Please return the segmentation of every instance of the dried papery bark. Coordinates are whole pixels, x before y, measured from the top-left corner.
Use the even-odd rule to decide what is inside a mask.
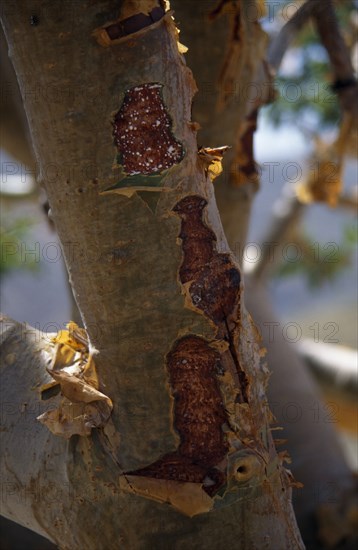
[[[260,106],[272,99],[272,78],[265,61],[266,49],[268,40],[258,21],[265,13],[264,3],[260,1],[247,2],[239,1],[234,2],[210,0],[206,2],[193,2],[186,0],[177,1],[173,0],[172,5],[181,30],[180,38],[189,49],[186,58],[197,80],[199,89],[193,103],[193,117],[201,126],[198,135],[199,144],[204,146],[227,145],[232,148],[225,154],[224,163],[225,171],[215,185],[215,194],[226,236],[232,250],[242,250],[246,239],[252,201],[258,188],[258,180],[252,156],[252,142],[255,125],[253,120]]]
[[[65,255],[70,278],[87,332],[89,350],[94,357],[102,401],[113,404],[113,414],[104,426],[91,429],[91,435],[67,438],[55,435],[37,421],[37,415],[57,406],[59,395],[41,401],[43,385],[51,382],[47,364],[52,363],[53,350],[44,335],[6,320],[3,340],[5,395],[12,407],[5,420],[3,471],[7,488],[4,515],[41,533],[64,549],[106,549],[118,544],[126,548],[220,548],[231,543],[243,548],[303,549],[291,507],[292,478],[283,466],[284,455],[276,453],[270,430],[271,416],[264,398],[268,372],[261,362],[262,353],[254,325],[244,305],[240,270],[226,242],[214,197],[211,174],[198,154],[195,123],[191,121],[191,102],[197,87],[178,47],[178,35],[170,12],[147,24],[154,9],[163,8],[162,3],[104,0],[92,2],[27,1],[13,0],[3,3],[3,23],[23,97],[40,169],[40,179],[45,187]],[[140,111],[145,130],[140,134],[133,124],[135,115],[128,98],[139,98],[148,106]],[[158,147],[157,156],[149,156],[136,164],[134,147],[143,152],[145,143]],[[63,386],[69,377],[55,375],[68,400],[77,400],[79,388]],[[162,131],[153,144],[150,130],[157,112]],[[29,460],[24,461],[21,439],[25,444]],[[156,170],[147,171],[151,158]],[[38,87],[39,93],[25,93]]]

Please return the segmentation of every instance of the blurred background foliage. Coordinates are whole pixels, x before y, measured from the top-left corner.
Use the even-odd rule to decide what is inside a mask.
[[[323,46],[312,19],[309,19],[295,38],[291,46],[286,52],[275,80],[276,97],[274,101],[261,109],[260,115],[275,128],[286,125],[293,126],[302,132],[304,139],[312,142],[312,148],[327,141],[327,148],[337,135],[341,116],[337,94],[332,90],[333,76],[330,61],[326,50]],[[293,229],[291,237],[300,248],[302,252],[300,261],[285,261],[271,274],[276,278],[288,277],[300,274],[305,278],[309,288],[313,289],[337,278],[343,270],[352,266],[357,242],[357,223],[343,226],[334,261],[329,261],[316,257],[313,245],[317,239],[300,224]],[[345,42],[350,51],[356,78],[358,71],[358,0],[336,0],[335,5],[336,14]],[[283,0],[276,17],[270,22],[267,17],[262,23],[272,39],[286,22],[283,17],[285,8],[292,7],[292,2]],[[294,3],[295,10],[304,2]],[[353,155],[358,156],[358,152],[353,149]],[[352,155],[352,148],[348,151]],[[353,195],[357,196],[357,190]]]
[[[338,124],[340,117],[340,110],[336,94],[332,90],[331,85],[333,80],[330,62],[326,51],[321,42],[312,20],[309,20],[297,36],[292,46],[287,52],[276,78],[277,99],[266,108],[266,114],[273,124],[277,125],[287,122],[297,123],[305,130],[315,132],[334,127]],[[358,23],[357,2],[352,0],[342,0],[335,3],[336,14],[346,43],[353,55],[357,45],[357,33]],[[266,29],[269,33],[275,32],[275,26],[270,30],[270,25],[266,25]],[[282,6],[293,3],[285,1]]]
[[[1,220],[0,229],[0,279],[5,275],[16,269],[24,269],[32,271],[35,271],[39,269],[39,264],[33,260],[27,258],[26,262],[23,261],[23,255],[24,249],[23,244],[25,239],[28,235],[34,223],[33,219],[26,217],[19,218],[12,220],[7,216],[3,215]]]
[[[274,273],[274,277],[286,277],[301,274],[305,279],[308,286],[312,291],[318,287],[337,278],[343,269],[351,266],[358,239],[358,229],[357,222],[354,226],[348,225],[344,227],[341,243],[333,243],[315,242],[313,238],[308,234],[296,232],[292,239],[297,245],[300,252],[300,261],[296,260],[295,250],[293,253],[292,259],[288,258],[278,267]]]

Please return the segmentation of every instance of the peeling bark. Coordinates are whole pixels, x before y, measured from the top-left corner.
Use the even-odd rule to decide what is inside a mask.
[[[114,41],[122,39],[134,34],[160,20],[165,15],[165,11],[162,6],[155,6],[156,2],[148,2],[147,10],[145,9],[143,1],[135,10],[135,6],[130,7],[130,3],[128,2],[128,6],[123,6],[123,8],[128,7],[122,10],[122,16],[115,22],[95,31],[94,34],[101,45],[106,46],[112,45]],[[131,15],[127,17],[123,17],[124,13],[128,15],[128,11]],[[138,12],[138,10],[148,11],[147,13]],[[134,11],[133,16],[130,12]],[[150,8],[154,5],[153,9]]]
[[[247,160],[242,157],[241,139],[252,112],[272,98],[272,78],[264,61],[267,43],[267,37],[256,18],[263,13],[262,2],[218,2],[194,3],[189,0],[183,0],[179,2],[172,2],[176,17],[180,21],[186,21],[181,27],[181,39],[188,46],[187,61],[197,79],[199,90],[193,104],[193,115],[200,125],[198,136],[200,144],[214,146],[218,144],[225,144],[231,147],[224,159],[224,173],[215,185],[215,194],[228,242],[232,250],[242,250],[246,239],[252,201],[258,188],[257,174],[251,174],[248,178],[241,169]],[[240,24],[235,27],[238,11],[240,15]]]

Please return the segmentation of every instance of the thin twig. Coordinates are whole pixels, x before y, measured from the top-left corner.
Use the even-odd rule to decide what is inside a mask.
[[[343,38],[333,5],[331,0],[326,0],[324,3],[319,0],[308,0],[308,4],[310,4],[313,18],[322,43],[326,49],[329,56],[334,77],[334,81],[331,85],[339,98],[342,109],[350,111],[353,116],[358,118],[358,108],[356,99],[357,95],[358,87],[356,80],[349,50]]]
[[[267,59],[271,67],[276,71],[277,71],[287,50],[291,43],[310,17],[312,14],[314,6],[310,1],[305,2],[280,30],[276,37],[272,41],[269,46]]]

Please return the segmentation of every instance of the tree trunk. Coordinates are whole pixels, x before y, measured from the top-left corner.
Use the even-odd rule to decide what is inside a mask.
[[[65,419],[72,438],[56,436],[35,419],[42,413],[61,407],[61,395],[44,400],[44,385],[52,379],[47,370],[59,348],[44,335],[7,320],[3,326],[5,427],[3,465],[6,492],[3,505],[4,515],[46,536],[62,548],[201,548],[218,549],[234,543],[237,548],[303,548],[291,507],[291,478],[283,466],[284,455],[277,455],[270,432],[270,416],[265,397],[267,373],[255,328],[244,306],[241,272],[228,246],[216,206],[212,180],[218,161],[212,150],[197,150],[196,124],[191,121],[191,102],[197,87],[178,47],[176,26],[160,2],[99,0],[74,2],[12,0],[3,3],[3,23],[27,113],[42,182],[45,187],[61,241],[70,279],[89,339],[89,353],[94,356],[101,397],[95,401],[91,435],[76,428],[77,417]],[[61,388],[71,406],[79,404],[62,381]],[[65,431],[61,410],[57,427]],[[113,406],[109,421],[103,409]],[[50,369],[52,378],[65,376]]]

